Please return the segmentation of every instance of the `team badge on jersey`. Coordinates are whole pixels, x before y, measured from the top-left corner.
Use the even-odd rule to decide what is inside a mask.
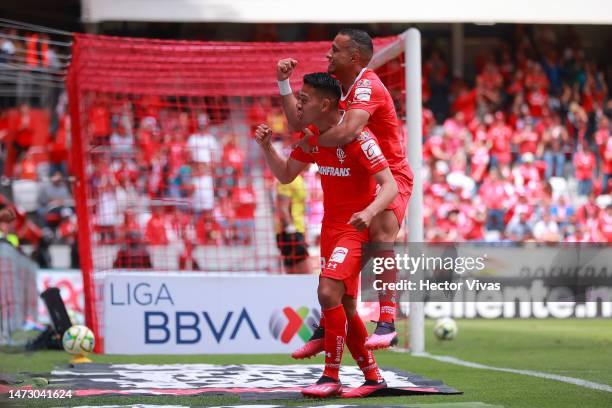
[[[313,154],[319,153],[319,146],[317,145],[310,147],[310,153]]]
[[[343,263],[348,253],[348,248],[344,247],[336,247],[333,251],[330,258],[329,262]]]
[[[338,147],[336,152],[338,160],[342,164],[346,158],[346,154],[341,147]]]

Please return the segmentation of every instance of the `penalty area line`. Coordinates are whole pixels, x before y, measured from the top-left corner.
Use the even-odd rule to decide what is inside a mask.
[[[518,374],[541,378],[563,382],[591,389],[608,392],[612,392],[612,386],[593,382],[577,378],[564,376],[537,371],[499,367],[490,366],[463,360],[451,356],[433,355],[425,352],[412,354],[412,356],[432,359],[438,361],[462,366],[472,368]],[[397,352],[409,352],[405,349],[396,349]]]

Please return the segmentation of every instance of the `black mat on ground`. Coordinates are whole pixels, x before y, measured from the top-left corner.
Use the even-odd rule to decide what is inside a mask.
[[[74,366],[58,367],[52,372],[50,385],[71,388],[77,396],[110,395],[194,395],[206,393],[208,395],[239,395],[242,400],[282,400],[302,398],[300,391],[302,387],[312,384],[320,377],[323,365],[263,365],[259,364],[245,365],[179,364],[160,365],[146,364],[82,364]],[[396,369],[382,368],[381,373],[390,387],[376,392],[373,396],[428,394],[461,394],[458,390],[445,385],[442,381],[429,379],[422,376]],[[355,366],[342,367],[340,376],[344,387],[351,388],[358,386],[363,382],[362,372]]]

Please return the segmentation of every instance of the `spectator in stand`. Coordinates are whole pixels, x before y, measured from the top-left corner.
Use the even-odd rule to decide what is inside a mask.
[[[561,238],[559,227],[556,221],[551,216],[549,208],[542,208],[541,216],[540,220],[536,222],[533,228],[533,235],[537,242],[559,242]]]
[[[607,205],[606,209],[601,211],[598,218],[594,229],[596,237],[596,241],[603,242],[612,243],[612,203]]]
[[[582,196],[587,196],[591,193],[593,185],[592,181],[594,177],[594,172],[596,164],[596,159],[594,154],[590,150],[586,141],[584,141],[578,145],[578,150],[575,155],[573,161],[575,172],[575,176],[578,182],[578,194]]]
[[[276,190],[277,195],[275,213],[277,216],[277,243],[285,269],[286,273],[310,273],[308,262],[308,250],[305,238],[305,207],[307,194],[304,182],[302,176],[298,175],[290,184],[278,184]]]
[[[92,95],[91,94],[92,102],[88,115],[89,129],[93,138],[93,143],[99,145],[108,145],[111,132],[111,117],[105,98]]]
[[[600,170],[602,178],[601,193],[605,194],[611,191],[611,188],[609,184],[612,177],[612,138],[610,134],[610,124],[609,120],[606,116],[602,116],[599,121],[598,125],[598,129],[595,134],[595,143],[597,147],[598,161],[600,164]]]
[[[19,107],[19,111],[15,125],[12,141],[12,149],[8,150],[9,154],[6,165],[5,171],[5,175],[10,178],[13,174],[14,167],[26,155],[33,143],[34,133],[30,106],[26,103],[22,103]]]
[[[503,77],[496,66],[493,61],[489,61],[484,67],[481,74],[477,76],[476,81],[477,99],[479,103],[479,109],[494,110],[498,110],[502,101],[501,92],[503,84]]]
[[[232,197],[233,190],[237,187],[238,181],[242,176],[242,169],[244,161],[244,154],[240,148],[238,143],[238,139],[236,133],[230,133],[228,136],[223,148],[223,152],[221,161],[221,165],[217,167],[217,175],[216,179],[218,183],[218,192],[220,196],[227,197]]]
[[[68,166],[67,168],[71,138],[71,124],[69,115],[66,115],[60,119],[58,128],[49,147],[49,175],[53,175],[55,172],[59,171],[64,177],[68,178]]]
[[[511,152],[511,140],[513,133],[512,129],[506,123],[504,113],[499,111],[495,113],[495,121],[488,131],[487,139],[488,139],[491,146],[490,148],[491,156],[491,167],[497,167],[501,165],[509,165],[512,159]]]
[[[551,215],[554,221],[562,228],[566,228],[575,218],[575,208],[570,204],[565,196],[561,195],[551,207]]]
[[[96,228],[100,235],[99,243],[103,244],[114,243],[116,236],[116,230],[120,222],[119,216],[123,214],[118,213],[118,204],[114,185],[108,176],[103,176],[102,180],[98,188],[98,200],[96,208],[96,220],[95,222]]]
[[[236,232],[236,240],[238,244],[245,245],[250,245],[253,241],[254,237],[255,221],[256,197],[252,184],[243,179],[239,179],[241,180],[239,185],[234,192],[232,199],[234,206],[234,221]]]
[[[518,212],[513,216],[511,220],[508,224],[505,231],[506,237],[512,241],[517,242],[523,242],[527,240],[533,236],[531,228],[529,224],[529,217],[528,213],[524,212]]]
[[[113,268],[118,269],[149,269],[153,268],[152,262],[148,251],[142,240],[141,233],[132,231],[126,233],[124,243],[117,253],[116,258],[113,264]]]
[[[470,177],[473,179],[477,186],[480,186],[487,174],[487,170],[490,159],[489,151],[484,140],[480,139],[476,139],[474,143],[471,148],[471,159],[470,166],[471,172]]]
[[[542,157],[546,164],[545,176],[546,180],[552,177],[563,177],[566,158],[563,148],[565,146],[569,143],[569,136],[567,130],[560,122],[560,118],[558,114],[553,114],[551,126],[546,129],[543,135],[542,143],[544,149]]]
[[[193,161],[197,163],[213,164],[219,161],[219,156],[220,148],[215,135],[210,131],[208,116],[204,113],[199,113],[197,120],[197,131],[190,136],[187,142],[187,145],[191,153]]]
[[[184,248],[179,257],[179,266],[180,270],[197,271],[201,270],[201,269],[193,253],[194,251],[194,246],[193,242],[189,239],[184,239]]]
[[[130,130],[123,124],[119,124],[114,130],[110,138],[111,152],[111,157],[115,159],[124,158],[122,159],[132,158],[134,154],[134,138]]]
[[[54,229],[61,222],[62,214],[68,210],[72,213],[71,208],[73,205],[71,194],[61,172],[57,170],[52,176],[50,180],[41,187],[38,198],[39,207],[38,212],[45,225]]]
[[[487,230],[491,230],[504,231],[505,201],[507,197],[507,193],[504,184],[505,184],[499,177],[499,169],[492,169],[488,176],[485,180],[480,188],[479,193],[483,202],[487,208]]]
[[[212,245],[217,246],[223,243],[222,231],[220,226],[214,217],[212,212],[203,212],[196,223],[195,231],[198,242],[202,245]]]
[[[206,162],[196,162],[192,182],[192,197],[193,209],[197,219],[203,213],[212,213],[215,208],[215,199],[214,180],[211,165]]]
[[[152,205],[152,214],[145,227],[145,240],[148,244],[156,246],[157,245],[167,245],[169,241],[167,233],[167,226],[164,207],[160,205]]]

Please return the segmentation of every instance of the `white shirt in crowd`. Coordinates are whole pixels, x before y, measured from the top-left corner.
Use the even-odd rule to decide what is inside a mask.
[[[549,236],[553,235],[557,235],[559,232],[558,224],[554,220],[550,220],[547,222],[544,220],[540,220],[534,225],[533,230],[533,235],[535,239],[539,241],[542,240],[546,240]]]
[[[212,175],[208,174],[193,177],[194,190],[193,195],[193,206],[196,211],[212,210],[214,207],[214,181]]]
[[[188,147],[191,152],[193,160],[196,162],[205,163],[210,163],[219,159],[220,153],[220,147],[214,135],[210,133],[193,133],[188,140]]]

